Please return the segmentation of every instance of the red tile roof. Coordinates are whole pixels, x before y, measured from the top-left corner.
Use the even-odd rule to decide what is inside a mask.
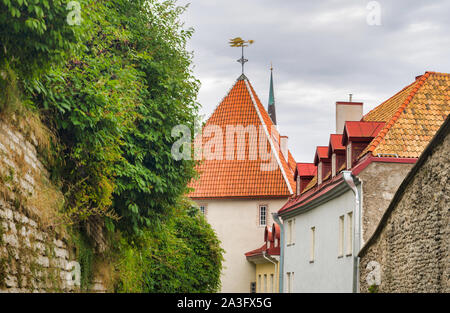
[[[384,126],[385,122],[376,122],[354,121],[346,121],[344,128],[344,134],[342,138],[342,144],[346,144],[349,139],[352,140],[360,138],[361,139],[365,138],[370,139],[375,137]]]
[[[421,153],[450,112],[450,74],[446,73],[426,72],[424,75],[417,77],[415,82],[407,86],[390,98],[372,110],[364,116],[361,122],[346,122],[342,141],[345,145],[346,136],[357,138],[373,138],[364,151],[360,154],[358,162],[354,164],[352,170],[359,173],[368,163],[378,161],[389,162],[412,163]],[[334,188],[340,179],[340,174],[324,182],[321,186],[317,186],[317,176],[315,176],[304,190],[301,195],[292,198],[280,209],[279,213],[301,206]],[[383,157],[386,155],[396,155],[396,157]],[[338,171],[345,169],[345,164]],[[330,147],[332,141],[330,137]]]
[[[314,176],[316,173],[317,167],[313,164],[315,163],[297,163],[296,168],[294,175],[294,180],[296,180],[297,176],[297,175],[304,176]]]
[[[275,223],[271,227],[267,226],[265,227],[264,238],[265,243],[259,248],[245,253],[245,257],[249,257],[261,255],[265,253],[269,255],[280,255],[280,230],[279,226]],[[275,248],[275,239],[277,239],[277,245]],[[275,230],[275,234],[273,233]]]
[[[345,148],[342,144],[342,139],[343,135],[341,134],[332,134],[330,135],[329,148],[331,148],[331,152],[333,152],[336,150],[345,150]]]
[[[316,151],[315,157],[314,160],[314,164],[316,165],[318,164],[320,159],[327,159],[328,157],[328,146],[317,146]]]
[[[223,156],[221,160],[210,160],[204,159],[195,167],[199,173],[199,179],[191,181],[189,186],[194,190],[187,195],[192,198],[246,198],[269,197],[286,197],[292,194],[295,189],[294,175],[295,161],[289,153],[287,163],[279,147],[279,135],[269,116],[248,80],[245,76],[241,76],[236,82],[227,95],[215,110],[205,124],[203,129],[211,125],[218,125],[222,130]],[[268,151],[274,152],[276,166],[274,170],[269,170],[269,160],[262,160],[258,148],[258,155],[256,160],[250,160],[247,152],[244,160],[226,160],[226,126],[246,126],[253,125],[257,130],[262,127],[265,138],[269,138]],[[249,149],[250,137],[245,143],[245,152]],[[251,141],[251,145],[259,143],[259,132],[257,143]],[[215,136],[220,143],[220,136]],[[202,140],[208,142],[208,138]],[[235,147],[238,140],[235,139]]]

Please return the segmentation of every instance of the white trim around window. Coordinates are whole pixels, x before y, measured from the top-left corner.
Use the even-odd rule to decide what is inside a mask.
[[[345,215],[341,215],[339,218],[339,225],[338,244],[338,257],[343,257],[344,253],[344,232],[345,230],[344,225]]]
[[[348,213],[347,214],[347,243],[346,256],[350,256],[352,255],[353,245],[353,214],[354,213],[350,212]]]
[[[267,224],[268,226],[268,215],[269,213],[267,204],[260,204],[258,207],[258,226],[263,227],[265,227]]]
[[[199,209],[201,213],[205,216],[207,215],[207,204],[199,204]]]
[[[316,233],[316,229],[315,227],[311,227],[311,231],[310,240],[311,240],[310,245],[310,263],[313,263],[315,260],[315,255]]]

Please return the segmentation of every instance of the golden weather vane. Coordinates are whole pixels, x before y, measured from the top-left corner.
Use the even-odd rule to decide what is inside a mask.
[[[240,37],[238,37],[230,39],[229,44],[232,47],[241,47],[242,49],[242,54],[241,58],[236,61],[240,63],[241,63],[242,69],[242,75],[244,72],[244,64],[249,60],[244,58],[244,47],[248,47],[250,45],[254,43],[254,40],[244,40]]]

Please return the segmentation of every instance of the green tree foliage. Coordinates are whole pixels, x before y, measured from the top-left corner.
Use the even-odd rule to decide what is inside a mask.
[[[147,1],[116,0],[90,2],[81,27],[84,37],[80,51],[64,68],[52,70],[44,79],[36,80],[29,84],[29,89],[36,103],[50,115],[49,124],[53,124],[59,135],[63,149],[60,176],[66,180],[65,184],[70,206],[69,211],[83,219],[90,214],[104,214],[121,217],[118,227],[138,235],[141,228],[150,225],[150,216],[155,211],[161,212],[176,204],[176,199],[185,192],[187,183],[194,176],[194,162],[185,160],[175,161],[171,154],[171,147],[175,139],[171,135],[171,130],[175,125],[182,124],[192,127],[197,111],[195,99],[199,84],[190,71],[191,55],[185,50],[186,42],[193,30],[184,30],[178,19],[184,8],[175,6],[173,1]]]
[[[68,13],[67,6],[68,0],[0,0],[0,66],[4,66],[8,62],[13,70],[21,77],[30,77],[44,72],[52,65],[65,59],[65,54],[73,50],[78,40],[76,28],[69,26],[66,20]]]
[[[80,0],[82,21],[80,25],[66,25],[66,1],[24,0],[0,0],[0,36],[2,55],[11,77],[16,72],[28,98],[54,133],[52,175],[55,180],[61,181],[66,200],[65,212],[72,222],[83,221],[93,214],[104,216],[112,236],[118,236],[119,250],[115,251],[116,259],[112,260],[119,274],[116,286],[118,291],[133,291],[160,292],[169,291],[204,292],[218,290],[222,256],[218,240],[211,228],[192,206],[182,202],[187,184],[195,174],[193,161],[185,160],[175,161],[171,154],[171,146],[176,139],[170,135],[174,125],[186,125],[192,129],[198,108],[195,100],[199,84],[191,72],[192,55],[186,51],[186,43],[192,33],[192,29],[185,29],[179,19],[185,8],[177,6],[174,1],[152,0]]]
[[[222,251],[212,229],[197,208],[186,205],[171,211],[171,218],[165,220],[155,224],[156,219],[152,222],[154,226],[145,231],[142,237],[132,242],[122,239],[118,241],[117,252],[119,256],[115,265],[119,278],[115,288],[119,292],[164,292],[168,293],[181,292],[216,292],[220,286],[220,277],[222,258]]]

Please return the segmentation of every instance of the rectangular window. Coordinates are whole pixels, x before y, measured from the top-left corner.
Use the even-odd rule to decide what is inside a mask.
[[[300,177],[298,174],[297,178],[296,187],[296,194],[299,195],[300,193]]]
[[[349,212],[347,215],[347,255],[351,255],[352,254],[353,244],[353,221],[352,212]]]
[[[270,274],[270,290],[273,294],[275,292],[274,287],[274,274]]]
[[[351,169],[352,165],[352,155],[351,142],[349,142],[346,149],[346,166],[347,170]]]
[[[269,292],[267,290],[267,274],[264,274],[264,293],[265,293]]]
[[[335,177],[336,175],[336,170],[337,172],[336,165],[337,165],[336,162],[336,155],[334,152],[332,155],[332,177]]]
[[[315,258],[315,227],[312,227],[311,229],[311,233],[310,256],[310,261],[311,263],[314,262]]]
[[[290,287],[289,289],[291,294],[293,292],[294,276],[294,272],[291,272],[290,279]]]
[[[262,286],[261,281],[261,275],[258,275],[258,284],[257,282],[258,293],[261,293],[261,284]]]
[[[339,239],[338,246],[338,256],[341,257],[343,256],[344,252],[344,215],[343,215],[339,217],[339,232],[338,241]]]
[[[199,208],[200,210],[203,215],[206,215],[206,205],[200,205]]]
[[[263,205],[259,206],[259,225],[262,226],[266,226],[267,222],[267,206]]]
[[[291,293],[291,273],[289,272],[287,272],[286,288],[287,293]]]
[[[295,240],[295,219],[292,219],[288,221],[287,236],[287,245],[291,245],[294,244]]]

